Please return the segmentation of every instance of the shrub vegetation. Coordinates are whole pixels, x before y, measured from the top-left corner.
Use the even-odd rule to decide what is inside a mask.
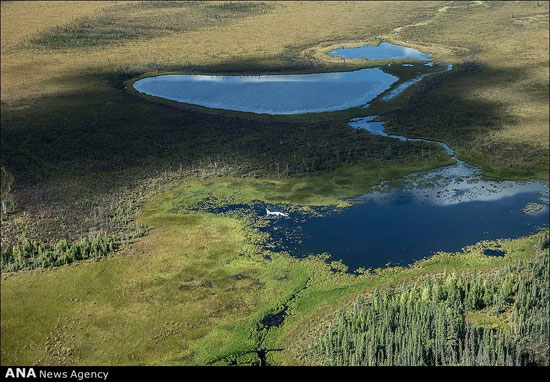
[[[372,297],[366,299],[359,297],[350,311],[340,310],[336,325],[328,328],[313,348],[313,353],[331,365],[463,365],[469,366],[520,365],[548,365],[550,361],[548,353],[548,340],[550,333],[549,255],[547,251],[539,253],[533,260],[513,264],[498,272],[486,273],[468,273],[432,276],[414,284],[402,284],[398,287],[375,291]]]

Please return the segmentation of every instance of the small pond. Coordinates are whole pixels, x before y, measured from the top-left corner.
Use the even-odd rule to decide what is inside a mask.
[[[328,53],[331,55],[347,59],[357,59],[361,58],[369,60],[387,60],[402,59],[424,61],[431,61],[431,53],[424,53],[412,48],[398,45],[387,42],[383,42],[378,45],[367,45],[356,48],[340,48],[332,50]]]

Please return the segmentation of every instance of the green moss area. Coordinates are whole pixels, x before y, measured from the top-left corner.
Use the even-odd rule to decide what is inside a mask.
[[[197,192],[206,197],[202,190],[208,189],[214,195],[244,195],[240,201],[259,198],[289,202],[299,199],[300,192],[288,193],[285,199],[281,190],[299,186],[299,181],[265,180],[234,180],[222,179],[218,181],[196,182],[160,195],[145,204],[140,222],[151,228],[150,234],[108,259],[70,265],[48,270],[24,272],[3,276],[1,294],[2,364],[114,365],[259,364],[263,363],[287,365],[308,364],[308,359],[302,359],[300,348],[315,339],[315,323],[325,319],[354,300],[357,294],[434,273],[496,268],[532,256],[540,234],[526,238],[498,242],[506,256],[494,258],[483,255],[483,249],[492,243],[481,243],[458,254],[441,253],[407,268],[387,268],[356,275],[343,272],[342,263],[327,263],[323,257],[300,259],[262,249],[262,236],[243,219],[220,215],[174,209],[174,204],[187,200],[190,207],[198,200]],[[311,204],[329,203],[329,195],[305,200]],[[351,191],[343,187],[337,194],[348,195]],[[335,182],[339,174],[337,170],[330,180]],[[365,171],[351,166],[347,171]],[[240,183],[236,190],[234,181]]]
[[[442,153],[429,160],[390,164],[381,166],[373,162],[365,161],[352,165],[346,165],[322,175],[309,177],[283,178],[260,178],[256,179],[242,178],[226,178],[196,181],[186,184],[172,193],[176,197],[169,202],[181,209],[193,209],[198,207],[206,200],[214,200],[216,206],[249,203],[259,200],[271,203],[278,203],[308,206],[333,206],[344,207],[351,204],[344,199],[354,197],[367,192],[371,187],[376,186],[384,181],[391,182],[398,182],[400,178],[409,173],[423,171],[454,163],[454,161],[444,154],[443,149],[437,147]]]

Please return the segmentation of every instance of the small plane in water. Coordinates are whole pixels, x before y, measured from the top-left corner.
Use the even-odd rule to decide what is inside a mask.
[[[275,211],[269,211],[266,207],[266,216],[273,215],[273,216],[282,217],[287,217],[290,216],[286,213]]]

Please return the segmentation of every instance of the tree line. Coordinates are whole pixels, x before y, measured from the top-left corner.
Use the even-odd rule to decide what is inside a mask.
[[[517,263],[500,270],[488,273],[469,273],[443,275],[428,277],[413,285],[404,283],[397,287],[375,291],[371,298],[358,297],[351,311],[340,310],[336,325],[331,325],[308,351],[309,355],[328,365],[549,365],[549,322],[550,312],[548,235],[544,234],[538,246],[538,254],[531,260]]]
[[[71,243],[64,239],[60,240],[53,244],[26,239],[15,245],[6,247],[1,253],[1,268],[2,272],[10,272],[40,268],[48,268],[72,263],[76,261],[107,256],[118,248],[120,242],[111,235],[101,234],[95,237],[85,237],[80,240]]]

